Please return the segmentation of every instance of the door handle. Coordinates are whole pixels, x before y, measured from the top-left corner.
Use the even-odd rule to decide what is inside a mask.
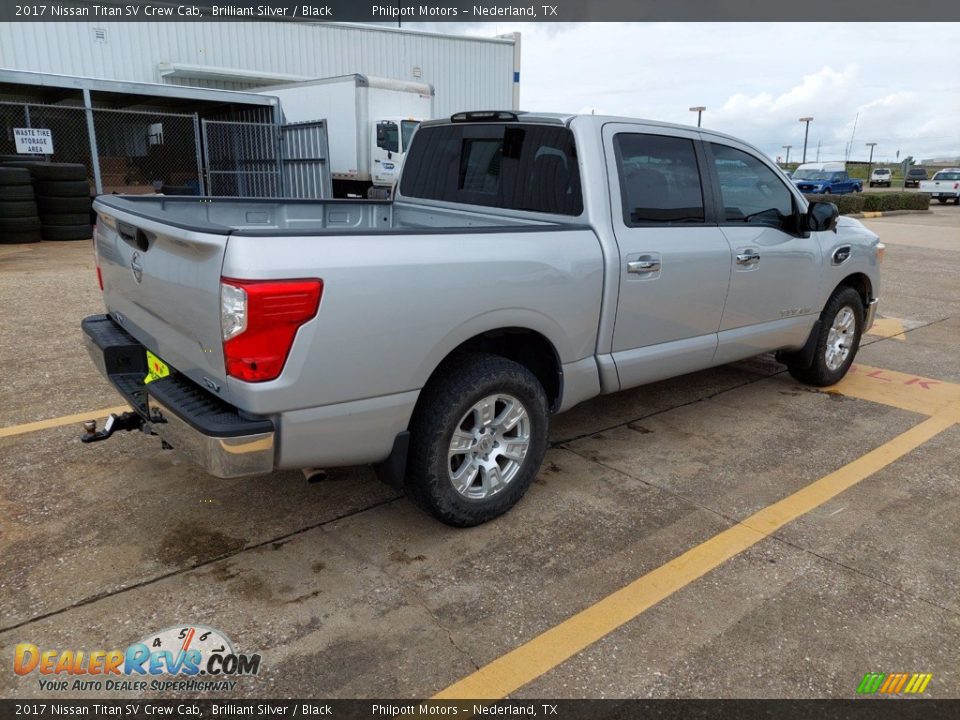
[[[631,261],[627,263],[627,269],[628,273],[634,273],[638,274],[655,272],[661,270],[661,264],[660,260],[654,259],[646,259],[642,260]]]
[[[736,257],[737,264],[745,266],[758,264],[760,260],[760,256],[758,252],[750,251],[738,254]]]

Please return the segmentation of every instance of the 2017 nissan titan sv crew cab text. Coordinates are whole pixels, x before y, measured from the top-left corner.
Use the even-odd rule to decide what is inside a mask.
[[[847,373],[876,308],[883,246],[875,235],[828,203],[810,203],[764,154],[742,141],[706,130],[624,118],[485,111],[424,123],[414,137],[394,201],[372,201],[100,196],[94,204],[99,216],[95,245],[107,314],[87,318],[81,323],[92,360],[134,408],[99,432],[87,425],[89,441],[121,428],[144,427],[219,477],[369,463],[437,518],[453,526],[471,526],[498,516],[522,498],[540,467],[547,445],[549,417],[589,398],[775,350],[797,380],[821,387],[835,383]]]

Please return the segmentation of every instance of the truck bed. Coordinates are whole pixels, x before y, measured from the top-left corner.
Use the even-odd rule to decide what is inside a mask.
[[[461,231],[466,229],[507,228],[513,230],[526,226],[532,229],[547,229],[565,224],[508,217],[501,213],[488,213],[446,209],[406,202],[363,200],[314,200],[162,196],[99,196],[96,202],[101,206],[133,214],[142,218],[185,230],[222,235],[308,235],[424,231]]]

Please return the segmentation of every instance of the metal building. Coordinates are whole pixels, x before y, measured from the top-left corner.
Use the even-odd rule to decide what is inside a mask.
[[[132,82],[141,82],[233,90],[249,90],[268,85],[358,73],[428,83],[435,87],[435,115],[443,117],[462,110],[518,108],[520,65],[520,33],[497,37],[457,36],[388,27],[338,23],[278,22],[130,22],[0,23],[0,68]]]

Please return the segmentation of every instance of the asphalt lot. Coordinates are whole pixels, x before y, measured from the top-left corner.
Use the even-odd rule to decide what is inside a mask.
[[[89,242],[0,247],[0,467],[0,697],[47,697],[34,674],[21,679],[9,671],[14,644],[60,649],[120,649],[161,628],[198,623],[223,630],[241,652],[262,654],[261,672],[215,697],[425,697],[440,693],[476,697],[853,697],[865,672],[932,672],[926,696],[960,697],[960,287],[960,208],[950,205],[920,214],[865,220],[888,245],[878,325],[859,355],[854,373],[828,393],[801,386],[766,356],[587,402],[553,421],[551,450],[529,495],[508,516],[473,530],[452,530],[425,516],[363,468],[333,470],[326,481],[310,485],[296,471],[235,481],[210,479],[149,437],[128,432],[91,447],[79,443],[79,420],[120,402],[92,367],[79,340],[79,319],[102,309]],[[122,692],[70,692],[69,697],[140,696]]]

